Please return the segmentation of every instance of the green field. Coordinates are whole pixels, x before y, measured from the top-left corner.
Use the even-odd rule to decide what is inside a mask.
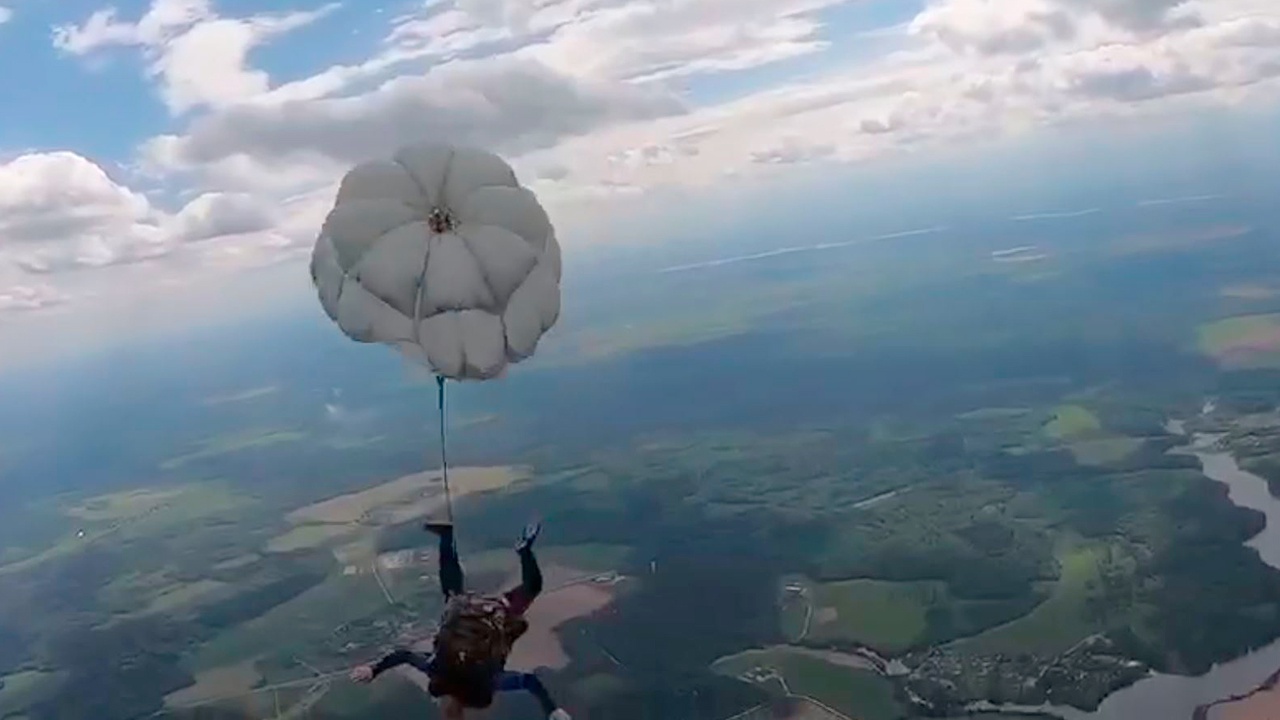
[[[0,678],[0,717],[16,716],[29,706],[55,694],[65,680],[65,674],[60,672],[25,671],[12,674]]]
[[[908,649],[921,638],[927,627],[926,613],[944,588],[935,583],[901,583],[873,580],[855,580],[816,585],[813,595],[814,613],[808,637],[814,640],[845,640],[867,645],[881,652],[894,653]]]
[[[1208,354],[1215,355],[1247,341],[1261,333],[1266,333],[1280,330],[1280,314],[1260,314],[1230,317],[1201,325],[1197,330],[1199,347]]]
[[[1280,314],[1261,314],[1231,317],[1201,325],[1197,330],[1197,346],[1201,352],[1212,357],[1221,364],[1238,367],[1251,366],[1275,366],[1280,363]]]
[[[372,574],[346,576],[334,575],[321,584],[274,608],[257,619],[228,629],[195,652],[188,663],[193,671],[205,671],[231,665],[261,656],[276,656],[291,657],[294,653],[311,658],[315,663],[326,662],[321,658],[342,644],[335,639],[335,629],[346,623],[359,621],[381,614],[387,616],[388,604]],[[317,641],[326,644],[321,647],[312,646]]]
[[[1083,465],[1093,465],[1097,466],[1114,464],[1123,461],[1139,449],[1143,443],[1142,439],[1123,437],[1107,437],[1082,441],[1071,444],[1070,449],[1078,462]]]
[[[231,586],[226,583],[207,579],[203,579],[190,583],[181,583],[167,588],[152,599],[148,605],[142,612],[143,614],[171,612],[181,610],[220,595],[224,596],[230,594]]]
[[[1011,407],[986,407],[962,413],[955,417],[959,420],[983,421],[1000,420],[1006,420],[1024,417],[1032,412],[1031,408]]]
[[[583,544],[570,546],[550,546],[540,549],[539,555],[545,565],[556,564],[574,568],[587,572],[600,572],[614,570],[622,565],[632,550],[629,546],[598,544]],[[506,562],[512,562],[509,552],[506,557]]]
[[[859,720],[895,720],[906,717],[906,709],[895,699],[893,684],[873,671],[830,662],[800,648],[777,647],[766,650],[749,651],[721,659],[711,666],[715,672],[740,679],[750,673],[772,672],[782,677],[790,694],[814,699],[852,718]],[[773,692],[782,690],[781,683],[771,678],[754,681]]]
[[[81,551],[95,542],[159,538],[180,533],[185,540],[190,540],[205,521],[218,517],[225,518],[249,505],[251,501],[220,482],[201,482],[162,488],[142,488],[62,503],[53,510],[36,509],[40,513],[57,512],[48,518],[49,524],[62,529],[63,535],[46,548],[27,548],[24,554],[6,553],[5,557],[14,561],[0,567],[0,575],[22,571],[43,563]]]
[[[65,513],[70,516],[90,522],[107,522],[134,519],[160,509],[179,500],[185,491],[183,487],[174,488],[142,488],[90,498],[78,504],[66,508]]]
[[[176,470],[189,463],[212,458],[227,454],[248,450],[301,441],[308,437],[307,433],[289,430],[267,429],[265,430],[249,430],[211,438],[201,442],[197,448],[185,454],[174,457],[161,463],[161,469],[168,471]]]
[[[1072,440],[1087,437],[1100,431],[1102,426],[1100,421],[1094,413],[1087,408],[1077,405],[1063,405],[1056,409],[1055,416],[1045,427],[1045,432],[1052,438],[1058,440]]]
[[[1101,581],[1103,564],[1107,561],[1108,547],[1103,545],[1060,548],[1058,555],[1061,571],[1050,596],[1027,615],[1014,621],[992,629],[959,644],[966,651],[982,654],[995,653],[1019,653],[1028,652],[1049,655],[1061,652],[1100,629],[1088,616],[1086,604],[1093,590]]]
[[[793,694],[815,699],[857,720],[895,720],[906,716],[905,708],[894,698],[893,686],[889,681],[872,672],[843,668],[812,657],[794,656],[786,661],[783,671]]]

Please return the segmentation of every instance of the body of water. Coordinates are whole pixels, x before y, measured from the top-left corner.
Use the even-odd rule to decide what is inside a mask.
[[[1192,720],[1196,708],[1227,697],[1248,693],[1262,685],[1280,666],[1280,640],[1244,656],[1217,666],[1202,676],[1153,675],[1108,697],[1096,712],[1088,713],[1071,708],[1053,707],[1035,708],[1059,715],[1067,720]],[[1280,501],[1270,495],[1266,483],[1262,478],[1242,470],[1231,455],[1212,450],[1216,437],[1201,435],[1184,452],[1192,452],[1201,460],[1206,476],[1227,486],[1230,498],[1236,505],[1262,511],[1268,521],[1264,530],[1246,544],[1257,550],[1267,564],[1280,569]]]

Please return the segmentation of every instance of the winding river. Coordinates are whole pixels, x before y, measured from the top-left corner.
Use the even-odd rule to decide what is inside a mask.
[[[1280,640],[1241,657],[1216,666],[1204,675],[1194,677],[1154,674],[1108,697],[1096,712],[1088,713],[1071,708],[1053,707],[1035,708],[1059,715],[1068,720],[1192,720],[1196,708],[1230,696],[1246,694],[1263,685],[1280,666]],[[1267,521],[1265,529],[1246,544],[1256,549],[1267,564],[1280,569],[1280,501],[1271,496],[1263,479],[1240,469],[1233,456],[1211,449],[1217,437],[1198,435],[1190,446],[1182,451],[1194,453],[1202,462],[1206,476],[1227,486],[1230,498],[1236,505],[1255,509],[1265,513]],[[1170,429],[1181,429],[1175,423]]]

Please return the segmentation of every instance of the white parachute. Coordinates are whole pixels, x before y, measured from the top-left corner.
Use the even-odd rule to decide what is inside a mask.
[[[342,179],[335,203],[320,232],[311,259],[311,275],[324,310],[350,339],[396,346],[409,357],[428,366],[440,379],[483,380],[501,375],[508,365],[533,356],[542,335],[554,325],[560,313],[561,254],[552,223],[532,192],[520,186],[511,167],[499,157],[482,149],[425,143],[402,148],[392,159],[361,163]]]

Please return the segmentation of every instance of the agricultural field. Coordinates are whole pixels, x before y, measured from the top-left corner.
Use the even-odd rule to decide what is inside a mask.
[[[270,540],[267,550],[278,553],[318,547],[352,536],[366,535],[383,526],[409,522],[435,514],[445,506],[441,473],[421,471],[374,487],[320,501],[289,513],[284,517],[293,527],[287,532]],[[468,496],[500,490],[530,477],[528,469],[512,467],[464,468],[451,469],[451,489],[455,502]]]
[[[279,445],[299,442],[308,439],[307,433],[291,430],[271,428],[247,430],[226,435],[210,438],[200,442],[197,447],[188,452],[168,459],[160,464],[160,469],[166,471],[175,471],[189,464],[254,449],[268,448]]]
[[[927,613],[945,594],[945,587],[935,583],[900,583],[872,580],[854,580],[816,585],[813,594],[813,618],[806,640],[820,643],[826,640],[846,641],[865,645],[884,653],[894,654],[913,647],[925,633],[927,626]]]
[[[712,667],[715,672],[760,684],[782,693],[815,700],[853,718],[873,720],[896,720],[906,717],[908,711],[895,699],[893,685],[855,656],[843,656],[836,654],[782,646],[765,650],[749,651],[718,660]]]
[[[1076,440],[1094,435],[1102,429],[1102,424],[1096,415],[1088,409],[1079,405],[1065,405],[1056,409],[1053,419],[1045,426],[1045,431],[1049,437],[1058,440]]]
[[[373,575],[349,575],[333,574],[319,584],[247,622],[224,630],[197,650],[189,660],[191,668],[200,673],[266,656],[290,657],[303,651],[312,658],[312,664],[337,661],[341,655],[336,653],[345,645],[344,628],[351,624],[378,617],[390,604]],[[421,611],[432,619],[429,607]]]
[[[1129,458],[1143,445],[1142,439],[1123,437],[1107,437],[1072,443],[1069,447],[1079,463],[1092,466],[1104,466],[1117,464]]]
[[[1198,348],[1223,367],[1236,368],[1277,367],[1280,363],[1280,314],[1260,314],[1231,317],[1205,324],[1198,329]]]
[[[254,660],[250,659],[236,664],[196,673],[195,684],[166,696],[166,704],[171,707],[181,707],[238,695],[248,692],[258,685],[262,679],[255,667]]]
[[[148,541],[174,534],[191,534],[248,510],[254,501],[223,483],[210,481],[177,485],[161,488],[147,487],[71,501],[41,510],[47,522],[60,529],[61,535],[51,546],[29,551],[26,556],[0,567],[0,576],[32,568],[48,561],[69,556],[102,542]]]
[[[1100,592],[1105,564],[1117,562],[1112,551],[1107,546],[1065,545],[1058,550],[1060,573],[1047,599],[1026,616],[992,629],[957,644],[963,651],[978,654],[1009,653],[1032,653],[1049,656],[1064,652],[1077,642],[1102,629],[1091,615],[1090,600]]]
[[[572,620],[589,616],[606,608],[614,601],[615,593],[619,591],[617,585],[586,581],[560,587],[551,586],[533,605],[527,615],[531,627],[514,647],[507,666],[515,670],[532,671],[541,667],[556,670],[565,668],[571,661],[559,638],[559,627]],[[580,569],[567,569],[566,575],[581,574]]]
[[[0,677],[0,717],[21,717],[23,711],[30,706],[63,690],[67,677],[65,673],[30,670],[23,671]]]

